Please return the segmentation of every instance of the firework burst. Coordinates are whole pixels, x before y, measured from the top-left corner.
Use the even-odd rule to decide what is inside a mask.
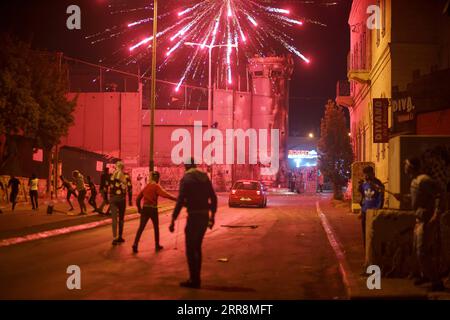
[[[182,66],[176,90],[188,79],[202,83],[205,77],[206,62],[208,57],[208,50],[215,49],[215,66],[223,69],[228,85],[232,85],[241,61],[245,61],[256,55],[265,56],[274,52],[275,48],[282,48],[286,51],[296,56],[306,63],[310,63],[310,59],[296,46],[296,42],[291,34],[295,33],[293,29],[301,29],[304,23],[321,23],[296,16],[290,9],[276,6],[268,5],[272,1],[262,0],[224,0],[172,1],[166,0],[160,9],[161,14],[158,19],[159,29],[157,37],[159,71],[172,62]],[[104,31],[87,37],[93,44],[109,39],[129,35],[134,38],[126,46],[127,55],[121,62],[128,62],[148,58],[149,51],[153,43],[153,38],[150,34],[153,20],[150,16],[153,10],[152,5],[133,8],[124,7],[112,10],[112,14],[132,14],[141,13],[141,17],[122,26],[116,26]],[[140,34],[140,38],[135,37]]]

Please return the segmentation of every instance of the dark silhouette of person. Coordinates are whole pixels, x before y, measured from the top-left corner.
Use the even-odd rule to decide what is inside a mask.
[[[88,200],[88,203],[92,206],[94,210],[91,212],[97,212],[98,210],[96,202],[97,190],[95,185],[93,181],[92,180],[91,176],[87,176],[87,183],[89,188],[90,196]]]
[[[206,173],[198,171],[193,158],[185,162],[185,174],[180,183],[179,194],[175,208],[173,212],[171,224],[169,228],[170,232],[174,232],[175,226],[175,221],[179,215],[183,206],[187,207],[188,216],[185,230],[186,248],[186,253],[190,276],[189,280],[180,283],[180,286],[191,288],[200,288],[201,284],[202,242],[208,226],[211,230],[214,226],[217,207],[217,197],[210,180]],[[208,215],[211,210],[211,217]]]
[[[102,204],[101,202],[99,209],[98,207],[98,211],[100,214],[108,214],[110,210],[109,206],[106,212],[106,213],[103,212],[105,205],[109,205],[108,192],[109,181],[111,176],[109,172],[109,168],[105,167],[101,176],[99,189],[102,199]]]
[[[3,193],[5,188],[3,183],[1,180],[0,182],[0,189]],[[3,212],[0,208],[0,214],[4,213]]]
[[[39,180],[36,175],[37,174],[32,174],[31,178],[29,180],[29,189],[30,187],[29,193],[32,206],[32,210],[38,210],[38,188]]]
[[[178,199],[169,193],[161,187],[159,183],[160,177],[160,172],[153,172],[151,176],[152,178],[149,184],[147,184],[143,190],[138,194],[136,201],[137,207],[140,214],[140,224],[136,234],[134,244],[132,247],[134,253],[138,253],[138,245],[142,234],[150,218],[152,220],[155,240],[155,250],[159,251],[164,248],[160,245],[159,236],[159,228],[158,205],[158,197],[161,196],[175,201]],[[144,205],[142,209],[141,205],[141,200],[144,199]]]
[[[395,196],[398,200],[405,199],[410,199],[412,208],[416,215],[416,223],[414,231],[414,247],[418,264],[419,273],[414,282],[415,285],[421,285],[429,281],[431,282],[431,291],[444,291],[445,289],[440,273],[441,243],[440,233],[441,205],[440,201],[442,201],[441,195],[443,191],[437,180],[425,173],[425,168],[420,158],[410,158],[405,161],[404,167],[404,171],[411,179],[410,194],[403,196],[396,194]]]
[[[14,211],[17,203],[17,197],[19,192],[19,188],[20,182],[15,176],[11,176],[11,177],[8,183],[8,188],[11,188],[10,199],[9,199],[12,206],[12,211]]]
[[[77,198],[78,196],[75,190],[72,185],[65,177],[61,175],[60,177],[62,184],[60,188],[58,189],[65,189],[67,193],[66,196],[66,200],[70,207],[69,211],[73,211],[74,209],[73,204],[72,206],[71,199],[72,195],[73,195]]]

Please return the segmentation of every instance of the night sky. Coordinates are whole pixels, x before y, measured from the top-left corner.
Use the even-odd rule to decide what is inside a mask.
[[[328,27],[323,27],[312,24],[304,24],[301,33],[296,33],[296,45],[306,55],[312,59],[312,63],[307,65],[297,59],[295,70],[291,85],[291,106],[290,123],[291,133],[295,132],[303,136],[312,131],[319,133],[320,122],[327,99],[335,97],[336,81],[346,79],[347,61],[347,54],[349,50],[349,32],[347,22],[351,4],[350,0],[335,1],[337,5],[329,6],[323,5],[331,1],[319,0],[314,4],[307,4],[303,1],[290,0],[273,0],[273,6],[292,8],[298,14],[324,23]],[[12,33],[21,39],[31,42],[34,48],[55,51],[62,51],[67,55],[94,63],[103,58],[111,58],[111,52],[117,51],[124,42],[118,39],[105,42],[100,45],[92,46],[84,37],[112,26],[127,22],[128,16],[119,15],[111,16],[107,7],[112,0],[16,0],[14,1],[1,1],[0,8],[1,15],[0,24],[1,30]],[[73,4],[80,5],[82,12],[82,29],[78,31],[69,31],[66,27],[66,8]],[[161,73],[157,75],[159,79],[172,80],[174,75]],[[137,4],[147,4],[153,2],[136,0]],[[120,58],[120,54],[126,54],[124,50],[116,55],[116,59]]]

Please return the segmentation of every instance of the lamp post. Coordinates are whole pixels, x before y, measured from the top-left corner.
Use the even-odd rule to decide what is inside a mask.
[[[150,128],[150,153],[149,168],[150,172],[153,172],[155,167],[154,158],[154,152],[155,120],[156,98],[156,68],[157,60],[156,62],[157,54],[157,30],[158,8],[158,1],[154,0],[154,4],[153,27],[153,33],[152,56],[152,65],[151,88],[151,105]]]
[[[237,48],[238,46],[237,44],[233,44],[213,45],[207,45],[202,43],[186,42],[185,45],[192,46],[198,46],[202,48],[208,48],[209,52],[209,69],[208,74],[209,72],[208,81],[208,128],[211,128],[213,119],[212,116],[212,103],[213,103],[212,99],[213,95],[212,80],[212,52],[214,48],[228,47]]]

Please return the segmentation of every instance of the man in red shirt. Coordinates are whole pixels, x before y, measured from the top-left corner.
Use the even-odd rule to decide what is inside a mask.
[[[163,249],[159,242],[159,229],[158,206],[158,198],[159,196],[167,198],[176,202],[177,198],[170,194],[162,188],[159,184],[160,175],[159,172],[153,172],[151,176],[151,180],[149,184],[140,192],[136,200],[137,204],[138,211],[141,215],[140,220],[140,225],[137,231],[136,237],[134,243],[132,247],[134,253],[138,253],[138,245],[139,241],[149,219],[151,219],[153,224],[154,229],[155,243],[155,250],[159,251]],[[141,200],[144,199],[144,205],[142,210],[141,206]]]

